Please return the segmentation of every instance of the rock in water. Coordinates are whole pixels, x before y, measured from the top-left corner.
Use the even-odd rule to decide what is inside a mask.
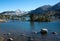
[[[12,41],[9,39],[7,39],[7,41]]]
[[[49,29],[41,29],[40,33],[43,34],[47,34],[48,30]]]
[[[12,41],[14,39],[10,38],[8,39],[6,40],[8,41]]]
[[[59,34],[56,32],[52,32],[52,34],[57,35],[55,34]]]

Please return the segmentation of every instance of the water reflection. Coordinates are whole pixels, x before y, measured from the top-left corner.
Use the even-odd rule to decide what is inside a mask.
[[[53,22],[35,22],[23,21],[25,22],[20,21],[12,20],[14,21],[10,21],[6,23],[0,23],[0,28],[1,30],[0,31],[4,31],[5,33],[5,31],[12,32],[17,32],[15,31],[21,32],[25,32],[23,31],[28,32],[32,31],[30,32],[34,31],[38,31],[36,32],[40,31],[41,28],[46,28],[50,31],[55,31],[59,33],[60,33],[59,30],[60,32],[60,21],[55,22],[57,21]]]
[[[34,29],[34,22],[30,22],[31,29]]]

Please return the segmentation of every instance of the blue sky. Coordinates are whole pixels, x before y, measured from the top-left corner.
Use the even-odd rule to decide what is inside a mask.
[[[60,2],[60,0],[0,0],[0,12],[7,11],[9,11],[19,9],[23,11],[28,11],[33,10],[41,6],[46,5],[53,5],[59,2]]]

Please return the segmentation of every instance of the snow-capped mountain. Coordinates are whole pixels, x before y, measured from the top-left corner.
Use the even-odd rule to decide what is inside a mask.
[[[13,11],[5,11],[1,13],[0,14],[7,15],[22,15],[27,14],[27,12],[19,10],[18,8],[17,10]]]

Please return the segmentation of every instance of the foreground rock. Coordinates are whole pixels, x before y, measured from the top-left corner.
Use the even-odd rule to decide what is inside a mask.
[[[14,38],[11,38],[7,39],[7,41],[12,41],[13,39]]]
[[[41,29],[40,33],[43,34],[47,34],[48,33],[48,29]]]

